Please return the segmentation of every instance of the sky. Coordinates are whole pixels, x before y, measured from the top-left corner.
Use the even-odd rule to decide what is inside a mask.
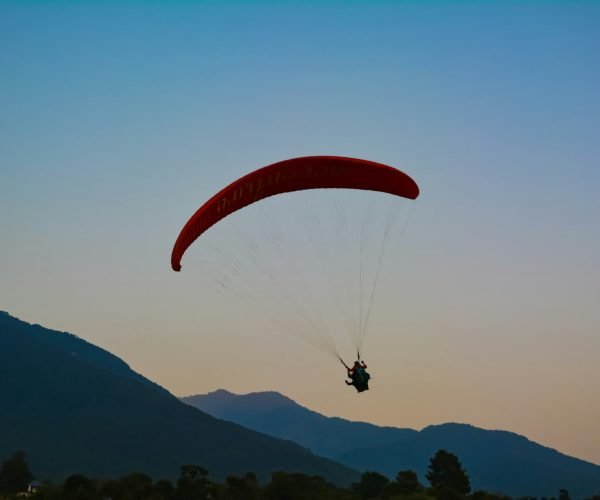
[[[418,428],[448,421],[513,431],[566,453],[600,464],[600,267],[596,259],[600,253],[600,92],[600,3],[591,1],[253,2],[2,2],[0,9],[0,308],[26,321],[75,334],[125,359],[133,368],[180,396],[223,388],[239,393],[274,389],[323,414],[393,426]],[[359,395],[343,386],[344,369],[297,338],[268,325],[260,313],[198,286],[198,271],[175,273],[170,269],[170,251],[180,229],[200,204],[234,179],[258,167],[291,157],[320,154],[360,157],[392,165],[413,176],[422,190],[400,244],[388,260],[364,353],[373,376],[370,392]]]

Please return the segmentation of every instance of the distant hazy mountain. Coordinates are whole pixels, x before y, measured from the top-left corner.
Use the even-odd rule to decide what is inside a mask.
[[[19,449],[26,452],[31,469],[37,476],[59,479],[76,472],[94,476],[114,476],[136,471],[145,472],[155,477],[176,477],[181,464],[201,464],[219,479],[230,473],[241,473],[252,470],[265,480],[273,470],[297,471],[321,475],[336,483],[347,484],[357,479],[358,474],[353,470],[317,456],[295,443],[282,441],[214,418],[179,401],[164,389],[135,373],[120,359],[72,335],[50,330],[18,320],[5,313],[0,314],[0,461]]]
[[[292,440],[318,453],[360,470],[376,470],[393,478],[399,470],[410,469],[417,471],[422,482],[426,482],[425,475],[429,460],[437,450],[442,448],[457,454],[470,475],[472,486],[476,489],[501,492],[517,497],[526,495],[556,497],[560,488],[566,488],[575,499],[600,493],[600,467],[537,444],[524,437],[510,432],[485,430],[462,424],[446,424],[428,427],[420,431],[383,427],[324,416],[303,407],[281,394],[270,392],[236,395],[223,390],[207,394],[182,398],[186,402],[210,414],[280,438]]]
[[[388,475],[395,475],[398,470],[412,468],[424,479],[429,458],[441,447],[458,455],[470,476],[474,488],[503,492],[515,497],[528,495],[542,497],[556,497],[559,488],[566,488],[574,498],[583,498],[600,492],[600,467],[596,465],[563,454],[553,449],[539,445],[522,436],[507,431],[486,430],[463,424],[444,424],[424,428],[411,440],[355,450],[336,458],[347,465],[361,469],[374,469]]]
[[[336,457],[359,448],[381,445],[402,441],[418,434],[416,430],[377,426],[369,423],[353,422],[335,417],[327,417],[301,406],[290,399],[276,392],[262,392],[243,395],[236,395],[224,390],[219,390],[212,393],[181,398],[185,402],[215,417],[237,423],[245,427],[277,437],[294,441],[322,456]]]

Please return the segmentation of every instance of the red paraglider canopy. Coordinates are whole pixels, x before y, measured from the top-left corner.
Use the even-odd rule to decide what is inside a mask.
[[[216,194],[200,207],[184,226],[177,239],[171,255],[171,263],[173,270],[180,271],[182,256],[190,245],[203,233],[226,216],[255,202],[274,195],[301,190],[324,188],[338,188],[377,191],[415,200],[419,194],[419,188],[413,179],[395,168],[382,164],[360,159],[331,156],[310,156],[285,160],[259,169],[248,174],[235,181]]]

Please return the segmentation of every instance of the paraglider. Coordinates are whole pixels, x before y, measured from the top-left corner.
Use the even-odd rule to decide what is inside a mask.
[[[183,254],[193,242],[209,228],[230,214],[262,199],[275,195],[294,191],[323,188],[340,188],[377,191],[415,200],[419,194],[419,187],[409,176],[398,170],[386,165],[365,160],[331,156],[311,156],[286,160],[264,167],[242,177],[221,190],[200,207],[185,225],[177,239],[172,252],[171,263],[173,270],[180,271]]]
[[[348,377],[352,381],[345,381],[346,385],[353,386],[355,387],[358,393],[369,390],[368,383],[370,379],[370,374],[366,372],[367,366],[364,361],[360,360],[356,360],[352,368],[346,366],[348,373]]]
[[[331,192],[335,209],[314,211],[307,224],[308,236],[302,240],[295,232],[286,239],[285,231],[296,231],[301,225],[296,219],[286,220],[282,229],[274,227],[273,216],[287,213],[287,207],[277,213],[265,209],[265,219],[259,226],[259,231],[254,232],[243,224],[235,229],[245,243],[214,248],[221,263],[228,258],[228,267],[209,284],[219,293],[229,291],[246,298],[249,302],[262,300],[261,288],[250,279],[240,279],[245,264],[255,267],[256,273],[263,276],[268,287],[272,288],[272,298],[262,304],[271,316],[279,312],[278,304],[287,305],[303,325],[300,331],[312,345],[342,362],[348,370],[349,383],[360,392],[368,390],[369,375],[366,371],[366,364],[358,359],[351,369],[345,364],[335,345],[327,321],[333,311],[325,303],[335,304],[343,313],[346,328],[352,335],[356,351],[360,352],[366,332],[378,282],[386,242],[397,215],[396,205],[390,205],[387,218],[377,213],[373,207],[372,196],[368,196],[366,206],[358,211],[361,225],[353,225],[349,207],[340,200],[339,191],[384,193],[398,200],[415,200],[419,194],[419,188],[413,179],[396,168],[367,160],[334,156],[308,156],[281,161],[261,168],[239,178],[208,199],[190,218],[178,235],[171,254],[171,268],[180,272],[182,258],[193,244],[215,226],[220,227],[222,220],[245,211],[245,207],[257,204],[261,210],[265,199],[293,192]],[[330,243],[314,246],[314,254],[303,268],[297,257],[306,244],[317,241],[316,233],[321,228],[328,241],[337,241],[342,250],[338,254]],[[318,300],[314,296],[346,278],[351,282],[333,290],[330,300]],[[205,277],[220,270],[220,265],[210,263],[203,266]],[[324,229],[323,219],[332,214],[338,215],[331,229]],[[320,276],[324,283],[311,288],[308,279]],[[242,285],[251,284],[245,294],[233,288],[236,281]],[[345,267],[340,263],[344,257],[355,257],[355,262]],[[303,212],[309,213],[313,204],[305,199]],[[276,318],[289,325],[290,317]],[[310,269],[316,265],[323,265],[323,271]],[[278,258],[283,259],[278,267],[273,261]],[[344,230],[350,235],[344,239]],[[283,279],[285,273],[291,275]]]

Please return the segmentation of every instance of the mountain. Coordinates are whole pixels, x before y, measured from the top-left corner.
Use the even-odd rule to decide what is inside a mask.
[[[279,438],[292,440],[320,454],[360,470],[375,470],[394,478],[399,470],[413,469],[424,483],[429,460],[438,449],[445,449],[457,455],[469,474],[473,488],[501,492],[516,497],[523,496],[554,497],[560,488],[566,488],[573,498],[583,498],[600,493],[600,466],[571,457],[533,442],[522,436],[506,431],[486,430],[463,424],[445,424],[426,427],[421,431],[383,427],[324,416],[301,406],[281,394],[270,392],[235,395],[222,389],[208,394],[186,397],[181,400],[212,415]]]
[[[35,324],[30,324],[12,317],[6,312],[0,310],[0,324],[14,330],[24,331],[38,342],[42,342],[51,348],[57,348],[89,364],[137,381],[161,391],[166,395],[173,397],[168,391],[134,371],[130,368],[128,364],[116,356],[101,348],[89,343],[75,335],[65,332],[52,331]]]
[[[514,433],[496,430],[486,430],[463,424],[448,423],[424,428],[413,439],[354,450],[336,458],[344,464],[360,469],[373,469],[393,477],[399,470],[413,469],[424,479],[429,459],[439,449],[445,449],[457,455],[468,472],[473,488],[502,492],[514,497],[528,496],[555,497],[560,488],[566,488],[573,498],[584,498],[600,492],[600,466],[565,455],[553,449],[540,445]]]
[[[177,478],[181,464],[198,464],[208,469],[215,478],[254,470],[262,480],[267,479],[272,471],[283,470],[317,474],[339,484],[348,484],[358,478],[357,472],[334,462],[314,455],[310,450],[289,441],[283,441],[210,416],[181,402],[167,391],[134,372],[120,359],[73,335],[54,331],[19,320],[5,313],[0,313],[0,429],[0,459],[4,459],[17,450],[26,451],[29,465],[36,476],[60,480],[75,472],[97,477],[116,476],[138,471],[156,477]]]
[[[419,433],[415,430],[381,427],[369,423],[353,422],[335,417],[327,417],[303,407],[292,400],[276,392],[264,392],[236,395],[222,389],[205,395],[198,395],[180,398],[182,401],[218,418],[237,423],[245,427],[283,439],[291,440],[308,448],[320,455],[328,457],[336,457],[360,448],[387,444],[406,440]]]

